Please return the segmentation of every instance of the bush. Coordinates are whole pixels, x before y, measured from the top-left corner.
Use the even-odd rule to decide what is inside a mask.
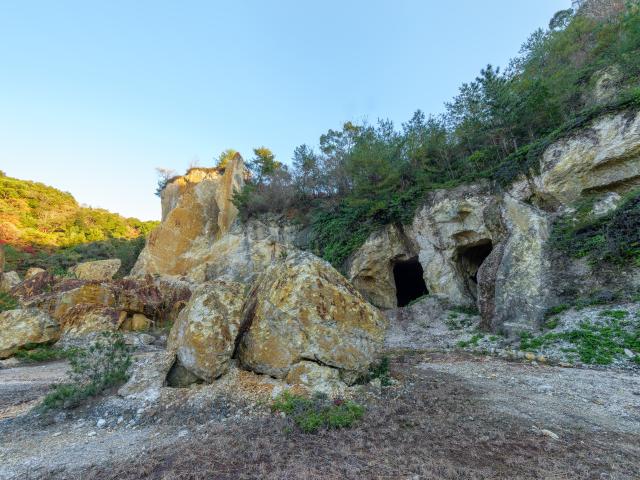
[[[6,292],[0,291],[0,312],[16,309],[19,305],[17,299],[10,294]]]
[[[348,428],[361,419],[365,411],[364,407],[352,401],[338,398],[331,400],[325,395],[317,394],[312,398],[308,398],[285,391],[272,403],[272,412],[282,412],[292,417],[297,426],[305,433],[314,433],[322,428],[333,429]]]
[[[631,262],[640,265],[640,190],[634,190],[626,195],[614,210],[598,218],[591,212],[595,198],[591,197],[581,201],[575,205],[575,213],[559,220],[554,224],[551,236],[552,244],[557,248],[571,256],[578,258],[587,258],[591,264],[599,264],[606,262],[622,265]]]
[[[121,334],[112,332],[103,332],[92,346],[85,349],[79,349],[70,356],[71,372],[69,382],[56,386],[54,390],[45,396],[41,407],[45,410],[53,408],[71,408],[76,406],[86,399],[97,395],[107,389],[122,383],[128,379],[128,370],[132,361],[130,349],[125,343]]]
[[[14,353],[14,357],[21,359],[27,362],[42,362],[72,358],[77,353],[77,349],[60,349],[47,344],[40,344],[36,345],[32,344],[28,344],[23,347]]]

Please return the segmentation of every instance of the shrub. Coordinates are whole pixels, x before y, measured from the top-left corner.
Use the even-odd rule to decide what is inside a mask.
[[[78,405],[87,398],[97,395],[103,391],[124,382],[128,379],[128,372],[132,359],[130,349],[125,343],[121,334],[112,332],[103,332],[91,346],[85,349],[78,349],[70,358],[71,369],[69,382],[56,386],[54,390],[45,396],[41,407],[45,410],[53,408],[70,408]]]
[[[390,363],[389,358],[385,356],[381,358],[380,362],[372,364],[369,369],[369,372],[358,380],[358,383],[367,383],[377,378],[381,379],[380,380],[381,386],[385,387],[391,385],[391,380],[389,368]]]
[[[602,316],[607,320],[602,323],[596,323],[585,320],[581,322],[577,328],[569,331],[557,333],[549,333],[535,337],[527,332],[520,333],[521,350],[535,351],[545,346],[562,341],[569,342],[575,346],[570,351],[575,351],[584,363],[605,365],[611,363],[616,356],[623,356],[625,348],[636,352],[640,351],[640,324],[629,321],[624,321],[627,312],[619,311],[604,311]]]
[[[18,303],[17,299],[10,294],[6,292],[0,291],[0,312],[1,312],[18,308]]]
[[[296,425],[305,433],[314,433],[322,428],[333,429],[348,428],[361,419],[365,411],[364,407],[352,401],[338,398],[332,400],[322,394],[317,394],[312,398],[308,398],[285,391],[272,403],[272,412],[282,412],[292,417]]]
[[[48,361],[73,358],[73,356],[77,353],[77,349],[73,348],[69,349],[60,349],[48,344],[40,344],[36,345],[32,344],[28,344],[15,352],[14,356],[28,362],[44,362]]]

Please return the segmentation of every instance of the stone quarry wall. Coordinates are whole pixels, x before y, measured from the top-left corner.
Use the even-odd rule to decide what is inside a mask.
[[[549,240],[554,219],[571,214],[573,203],[587,196],[595,196],[597,213],[605,213],[616,206],[624,193],[640,186],[640,113],[629,111],[600,117],[589,126],[553,143],[543,152],[539,173],[523,176],[507,189],[500,189],[486,182],[431,192],[417,211],[411,225],[390,226],[372,235],[347,263],[347,276],[369,301],[382,308],[396,307],[396,285],[391,274],[394,263],[416,255],[422,267],[424,282],[429,294],[459,305],[478,305],[486,329],[509,332],[537,328],[548,308],[560,302],[568,295],[587,294],[597,288],[622,287],[636,288],[640,283],[640,273],[631,266],[616,273],[595,269],[586,262],[563,255],[553,249]]]

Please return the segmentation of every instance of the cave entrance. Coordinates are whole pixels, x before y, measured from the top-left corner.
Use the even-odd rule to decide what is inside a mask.
[[[407,260],[395,261],[393,268],[393,272],[396,289],[397,303],[397,307],[404,307],[414,300],[428,294],[428,291],[423,276],[423,269],[416,256]]]
[[[491,252],[493,247],[491,240],[486,239],[470,246],[460,247],[458,250],[458,260],[459,268],[461,272],[466,286],[475,301],[477,298],[477,276],[479,268]]]

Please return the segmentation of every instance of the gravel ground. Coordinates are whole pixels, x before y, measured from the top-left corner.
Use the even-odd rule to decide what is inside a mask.
[[[640,378],[632,372],[612,371],[534,365],[461,352],[425,353],[406,351],[390,352],[393,386],[378,391],[366,386],[356,397],[368,407],[364,420],[355,428],[309,435],[299,432],[288,419],[270,414],[265,406],[243,407],[225,401],[220,395],[206,396],[207,387],[190,390],[169,388],[154,407],[138,412],[122,398],[112,395],[64,415],[34,417],[32,413],[0,420],[0,479],[80,478],[105,479],[244,478],[359,478],[531,479],[535,478],[640,479]],[[25,373],[32,375],[21,383],[37,385],[49,376],[57,379],[64,365],[48,365],[41,375],[23,367],[5,369],[2,378],[21,378]],[[111,418],[125,409],[122,421],[98,426],[96,419],[99,414]],[[17,382],[0,386],[7,395]],[[24,398],[21,388],[16,389],[17,398]],[[194,395],[201,400],[189,401]]]

